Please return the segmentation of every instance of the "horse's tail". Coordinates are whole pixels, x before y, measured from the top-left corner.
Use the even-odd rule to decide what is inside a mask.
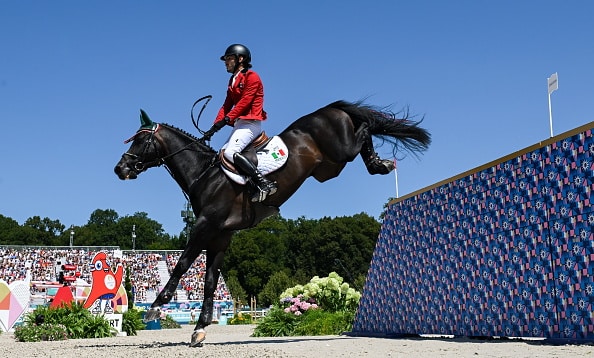
[[[327,106],[341,110],[348,114],[357,128],[363,123],[367,123],[370,134],[390,143],[394,146],[394,156],[400,147],[414,154],[421,152],[426,150],[431,142],[431,137],[428,131],[418,126],[423,120],[413,121],[409,119],[409,115],[407,111],[395,114],[391,112],[364,104],[361,102],[351,103],[344,101],[337,101]],[[403,118],[396,118],[396,114]]]

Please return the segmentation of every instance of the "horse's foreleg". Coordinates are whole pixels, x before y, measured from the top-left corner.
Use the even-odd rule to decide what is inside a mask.
[[[220,269],[222,265],[226,246],[223,248],[219,248],[216,250],[208,250],[207,253],[206,269],[204,287],[204,297],[201,312],[196,326],[191,338],[191,342],[190,346],[201,346],[206,336],[205,328],[211,324],[213,316],[214,293],[217,286],[220,274]]]
[[[186,273],[203,249],[203,245],[198,244],[197,240],[199,235],[201,234],[199,229],[201,226],[197,223],[192,230],[191,237],[187,244],[185,249],[179,259],[168,281],[155,300],[151,305],[151,308],[146,312],[144,320],[146,322],[160,318],[160,308],[165,304],[169,303],[174,296],[177,287],[182,276]]]
[[[154,302],[150,307],[160,306],[170,302],[174,295],[181,278],[188,270],[201,252],[200,247],[194,247],[188,246],[182,254],[173,270],[167,283]]]

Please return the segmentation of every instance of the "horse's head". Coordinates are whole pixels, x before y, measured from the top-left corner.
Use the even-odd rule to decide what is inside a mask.
[[[140,118],[141,122],[141,126],[135,134],[124,143],[132,142],[129,150],[122,155],[122,157],[114,169],[115,172],[121,180],[134,179],[142,172],[151,167],[161,165],[163,156],[162,149],[163,145],[157,133],[161,127],[160,124],[152,122],[146,113],[141,108],[141,113]]]

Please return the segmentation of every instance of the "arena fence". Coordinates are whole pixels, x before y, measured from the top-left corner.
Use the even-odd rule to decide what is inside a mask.
[[[592,122],[585,125],[393,201],[389,204],[374,253],[353,330],[357,335],[394,336],[416,334],[432,334],[462,336],[538,337],[556,340],[594,341],[594,213],[591,204],[594,187],[594,143]]]

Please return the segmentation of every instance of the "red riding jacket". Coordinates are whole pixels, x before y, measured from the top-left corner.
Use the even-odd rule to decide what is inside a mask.
[[[257,73],[251,70],[238,73],[233,84],[233,75],[229,81],[226,98],[215,119],[215,123],[223,120],[225,116],[229,117],[231,121],[229,124],[233,126],[236,119],[265,120],[267,116],[263,108],[263,98],[264,94],[262,81]]]

